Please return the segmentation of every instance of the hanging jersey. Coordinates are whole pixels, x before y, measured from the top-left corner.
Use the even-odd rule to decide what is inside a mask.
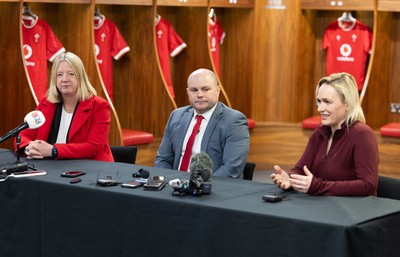
[[[57,56],[65,51],[65,49],[46,22],[38,18],[39,17],[34,18],[30,16],[23,16],[22,28],[24,57],[31,83],[36,97],[39,101],[46,96],[46,92],[48,88],[47,65],[47,61],[52,62]]]
[[[225,33],[218,19],[213,20],[212,18],[209,18],[209,32],[210,48],[213,60],[217,75],[220,75],[219,53],[219,45],[222,45],[225,37]]]
[[[327,50],[326,53],[326,75],[328,76],[333,73],[342,72],[346,72],[354,76],[358,86],[358,91],[362,90],[365,77],[365,70],[367,62],[367,58],[372,48],[372,32],[366,25],[357,20],[352,24],[336,21],[328,25],[324,33],[322,48]]]
[[[172,97],[175,98],[174,90],[170,72],[170,57],[174,57],[180,53],[187,46],[180,37],[175,31],[171,24],[160,16],[156,17],[156,37],[158,56],[165,82]]]
[[[114,23],[103,16],[100,18],[95,16],[94,23],[95,51],[99,67],[103,82],[106,88],[108,94],[112,102],[113,100],[113,69],[112,71],[113,63],[113,59],[118,60],[126,53],[131,50],[130,48]]]

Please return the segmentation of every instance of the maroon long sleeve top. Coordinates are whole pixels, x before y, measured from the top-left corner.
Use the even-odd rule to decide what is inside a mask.
[[[319,126],[313,133],[301,158],[297,163],[295,167],[290,170],[289,174],[295,173],[304,175],[303,168],[305,164],[313,175],[311,184],[307,193],[314,195],[358,196],[376,195],[378,179],[378,170],[379,156],[377,142],[375,135],[372,129],[364,123],[357,122],[348,128],[344,125],[339,129],[335,131],[329,152],[327,154],[327,147],[329,138],[332,132],[330,127],[326,126]]]

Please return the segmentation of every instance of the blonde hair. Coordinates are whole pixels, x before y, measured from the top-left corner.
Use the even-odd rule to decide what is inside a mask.
[[[70,52],[66,52],[61,54],[54,60],[51,72],[50,84],[47,93],[47,97],[48,101],[54,103],[58,103],[63,101],[61,93],[57,88],[57,70],[60,63],[64,61],[68,63],[71,67],[77,79],[78,83],[77,95],[78,101],[83,101],[89,99],[97,94],[96,90],[91,84],[89,80],[82,61],[78,56]]]
[[[316,96],[319,89],[323,84],[327,84],[335,89],[339,95],[342,102],[343,103],[348,105],[347,109],[345,122],[347,127],[351,126],[354,122],[359,121],[363,123],[366,123],[365,117],[362,109],[359,96],[358,89],[356,82],[353,76],[347,73],[335,73],[321,79],[318,83],[316,89]]]

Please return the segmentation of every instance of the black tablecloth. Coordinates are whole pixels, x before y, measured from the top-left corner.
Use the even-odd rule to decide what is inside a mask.
[[[162,191],[147,191],[142,188],[130,189],[119,187],[101,187],[96,185],[97,179],[111,176],[121,182],[133,179],[132,174],[143,168],[148,169],[152,175],[164,175],[169,181],[176,178],[187,179],[189,174],[177,171],[119,163],[111,163],[88,160],[24,160],[36,168],[45,170],[48,175],[28,178],[10,178],[0,184],[0,208],[1,212],[0,243],[0,256],[47,257],[70,256],[197,256],[201,257],[220,256],[319,256],[360,256],[364,257],[397,256],[400,251],[400,201],[373,197],[317,197],[295,192],[282,192],[273,185],[243,180],[212,177],[212,194],[199,196],[172,196],[172,189],[168,184]],[[86,172],[80,183],[70,184],[70,178],[62,178],[60,173],[71,170],[81,170]],[[263,202],[261,196],[267,194],[286,194],[285,200],[277,203]],[[0,153],[0,164],[13,163],[16,159],[12,152],[2,149]]]

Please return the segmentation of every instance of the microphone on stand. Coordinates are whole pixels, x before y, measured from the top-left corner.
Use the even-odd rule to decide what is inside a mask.
[[[0,144],[11,137],[16,137],[17,155],[17,160],[11,166],[0,171],[0,173],[5,173],[10,174],[16,172],[20,172],[28,170],[28,165],[25,161],[21,161],[19,153],[21,140],[19,133],[24,130],[28,128],[30,129],[34,129],[38,128],[44,124],[46,120],[42,112],[37,110],[29,112],[24,119],[24,123],[15,128],[0,138]]]
[[[24,119],[24,123],[6,133],[4,136],[0,137],[0,144],[11,137],[14,137],[22,131],[28,128],[30,129],[34,129],[38,128],[44,124],[45,122],[45,118],[42,112],[37,110],[29,112]]]
[[[207,194],[211,194],[211,179],[213,168],[213,164],[210,158],[207,153],[201,152],[192,156],[191,161],[189,166],[190,178],[189,180],[185,179],[186,180],[175,179],[170,181],[169,183],[174,190],[172,194],[179,196],[183,196],[187,194],[198,195]]]
[[[189,168],[190,174],[190,183],[193,190],[193,195],[204,194],[211,194],[211,179],[213,168],[213,164],[211,159],[208,154],[204,152],[200,152],[192,156]]]

